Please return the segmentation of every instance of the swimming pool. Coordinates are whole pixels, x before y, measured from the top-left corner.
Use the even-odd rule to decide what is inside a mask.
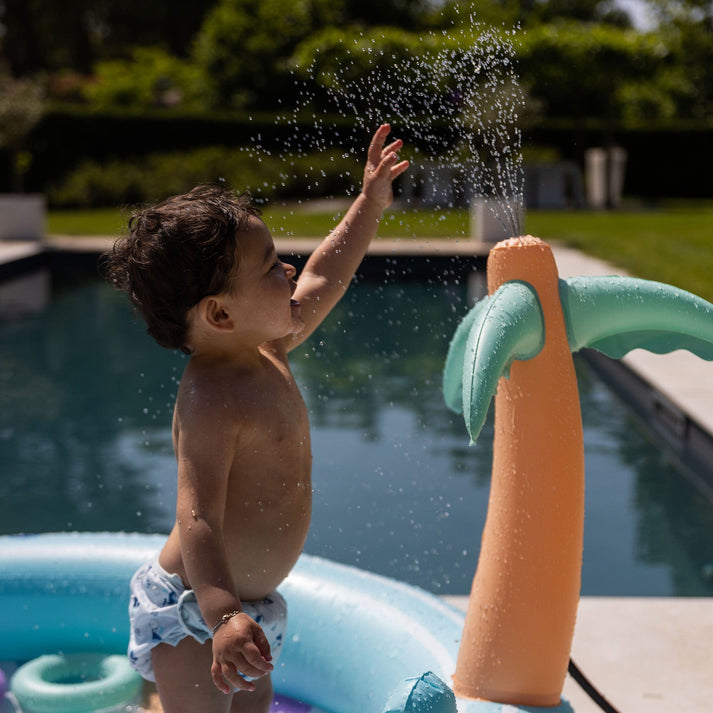
[[[312,415],[314,459],[314,517],[306,551],[401,579],[438,593],[467,594],[475,568],[487,503],[491,453],[492,422],[471,449],[461,418],[446,410],[440,390],[441,372],[450,336],[468,304],[465,284],[411,282],[389,284],[361,282],[351,290],[319,332],[294,354],[293,367]],[[155,347],[120,295],[94,279],[51,276],[51,303],[32,314],[0,322],[0,533],[70,530],[166,532],[172,524],[175,498],[175,469],[170,440],[171,407],[185,357]],[[582,358],[576,359],[584,419],[587,478],[583,589],[585,595],[713,595],[713,505],[680,474]]]

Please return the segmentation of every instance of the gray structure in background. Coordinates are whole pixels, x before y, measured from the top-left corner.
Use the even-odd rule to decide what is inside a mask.
[[[594,210],[615,209],[621,207],[627,155],[622,147],[598,148],[587,149],[584,159],[584,182],[581,168],[575,161],[557,161],[530,163],[523,166],[524,183],[522,200],[516,207],[513,199],[506,205],[504,199],[482,196],[482,186],[477,185],[477,168],[472,164],[452,164],[434,159],[425,161],[405,174],[402,180],[401,198],[407,203],[432,208],[470,207],[470,236],[478,242],[491,243],[510,237],[523,227],[524,209],[560,210],[586,207]]]
[[[46,200],[44,195],[38,194],[0,194],[0,240],[41,240],[45,233],[46,211]]]
[[[585,152],[586,196],[586,203],[589,208],[596,209],[617,208],[621,206],[625,173],[627,154],[623,148],[614,146],[608,149],[600,148],[590,148]]]
[[[525,204],[528,208],[555,209],[580,208],[584,205],[584,200],[580,168],[575,162],[569,161],[525,164],[524,169],[524,192]]]
[[[511,198],[507,199],[476,197],[470,203],[470,237],[477,242],[488,243],[493,243],[521,234],[524,224],[524,207],[520,198]]]

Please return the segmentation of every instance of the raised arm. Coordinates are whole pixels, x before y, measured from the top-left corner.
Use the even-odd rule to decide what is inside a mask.
[[[408,168],[408,161],[399,162],[397,153],[404,143],[399,139],[385,146],[386,139],[390,131],[390,126],[384,123],[375,133],[369,146],[362,189],[342,220],[310,256],[298,280],[294,298],[302,304],[301,311],[305,326],[301,332],[286,340],[287,350],[292,349],[308,338],[344,294],[371,241],[375,236],[383,212],[393,201],[392,181]]]

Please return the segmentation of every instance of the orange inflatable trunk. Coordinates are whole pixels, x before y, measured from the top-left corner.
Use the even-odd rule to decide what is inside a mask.
[[[554,706],[559,703],[568,665],[580,591],[584,504],[584,463],[581,414],[575,373],[558,293],[558,275],[552,251],[544,242],[529,236],[502,241],[491,250],[488,263],[488,288],[490,295],[507,280],[527,281],[538,293],[545,321],[545,346],[534,359],[513,362],[509,379],[500,378],[495,401],[495,433],[491,490],[478,567],[473,584],[454,679],[454,690],[457,696],[523,705]]]

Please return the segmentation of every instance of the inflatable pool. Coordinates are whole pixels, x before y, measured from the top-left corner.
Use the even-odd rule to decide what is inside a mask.
[[[273,679],[276,692],[332,713],[356,713],[427,710],[436,713],[457,710],[450,689],[443,690],[442,682],[449,683],[454,670],[465,616],[423,590],[324,559],[304,555],[281,589],[289,605],[289,635]],[[0,537],[0,609],[2,613],[0,661],[27,662],[48,654],[124,654],[128,638],[127,583],[135,568],[160,549],[165,536],[111,533],[63,533]],[[457,711],[516,711],[514,706],[458,700]]]

